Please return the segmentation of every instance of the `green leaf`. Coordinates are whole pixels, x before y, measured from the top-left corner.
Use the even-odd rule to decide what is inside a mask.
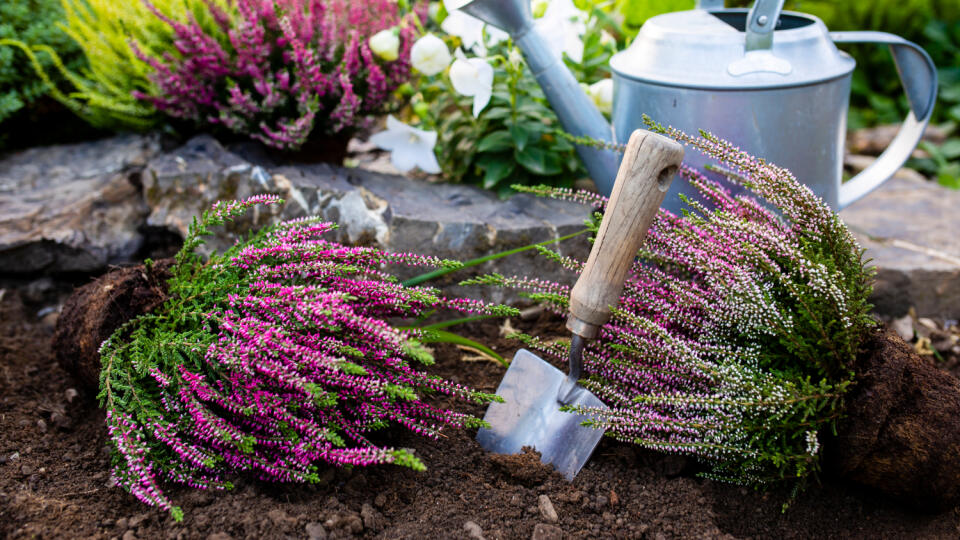
[[[477,152],[495,152],[510,149],[513,145],[513,139],[511,131],[505,130],[500,130],[488,134],[479,141],[477,148]]]
[[[960,138],[950,138],[940,145],[940,151],[944,157],[945,157],[949,160],[954,160],[960,157]]]
[[[513,124],[508,128],[514,142],[515,146],[518,151],[523,151],[530,137],[530,131],[525,127],[519,124]]]
[[[516,164],[510,156],[501,153],[496,155],[485,155],[478,159],[477,166],[484,170],[484,175],[482,184],[485,189],[491,189],[497,185],[500,181],[507,177],[514,171]]]
[[[518,163],[526,169],[531,172],[539,175],[546,176],[559,174],[562,170],[559,158],[554,153],[549,153],[538,147],[528,147],[524,149],[519,148],[515,151],[514,156]]]

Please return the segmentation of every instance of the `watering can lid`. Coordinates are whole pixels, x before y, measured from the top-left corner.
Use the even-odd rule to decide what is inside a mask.
[[[647,20],[629,48],[613,56],[610,63],[612,69],[619,76],[662,85],[721,90],[752,89],[798,86],[836,78],[850,73],[855,65],[853,59],[836,48],[824,24],[815,16],[784,11],[780,16],[771,49],[745,51],[747,9],[725,9],[711,11],[695,10],[663,14]]]

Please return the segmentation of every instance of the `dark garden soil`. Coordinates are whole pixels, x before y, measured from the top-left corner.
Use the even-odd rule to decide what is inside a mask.
[[[210,493],[170,487],[168,494],[184,508],[185,520],[177,525],[166,513],[146,507],[111,483],[103,415],[92,398],[57,363],[50,345],[56,313],[38,317],[37,306],[25,306],[16,290],[7,288],[0,298],[0,537],[82,538],[308,538],[376,537],[387,538],[628,538],[803,538],[826,537],[877,538],[956,538],[960,533],[960,512],[953,510],[935,515],[919,514],[868,492],[828,479],[804,492],[785,514],[780,509],[790,493],[784,489],[763,494],[694,477],[695,465],[682,458],[664,456],[606,440],[572,484],[539,463],[537,455],[497,456],[487,454],[473,441],[474,432],[449,431],[439,442],[395,432],[395,445],[414,449],[429,468],[421,473],[390,466],[323,471],[321,484],[310,486],[271,485],[237,477],[232,493]],[[448,345],[436,348],[436,373],[493,393],[504,369],[488,361],[471,360],[472,354]],[[463,333],[491,344],[505,356],[513,355],[515,344],[500,337],[497,323],[469,325]],[[548,336],[563,336],[562,322],[542,314],[534,320],[511,320],[515,328]],[[559,519],[552,524],[549,510],[541,510],[548,498]]]

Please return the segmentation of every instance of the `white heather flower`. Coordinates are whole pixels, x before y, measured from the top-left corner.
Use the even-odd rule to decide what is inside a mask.
[[[613,81],[609,78],[605,78],[588,86],[587,90],[587,94],[602,113],[608,114],[612,114],[613,94]]]
[[[452,58],[448,49],[443,40],[432,34],[428,33],[416,41],[411,48],[411,63],[415,69],[429,76],[435,75],[443,71],[450,63]]]
[[[449,76],[454,89],[462,95],[474,97],[472,112],[476,118],[488,103],[492,94],[492,87],[494,72],[492,66],[485,60],[481,58],[466,58],[462,51],[458,49],[456,59],[450,69]]]
[[[437,132],[420,130],[399,121],[391,114],[387,119],[387,130],[374,134],[369,141],[380,148],[391,151],[391,162],[399,171],[406,172],[418,166],[422,171],[433,174],[441,172],[440,168],[433,150],[437,139]]]
[[[368,41],[371,51],[381,58],[387,61],[393,61],[397,59],[399,55],[400,40],[399,37],[394,29],[385,29],[371,36]]]
[[[575,7],[572,0],[550,0],[542,17],[535,21],[535,26],[546,39],[548,45],[557,57],[562,58],[563,52],[576,63],[582,63],[584,48],[582,37],[586,30],[586,14]]]

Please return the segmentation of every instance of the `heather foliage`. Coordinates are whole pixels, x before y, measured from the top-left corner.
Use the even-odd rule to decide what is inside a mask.
[[[140,0],[117,2],[113,0],[61,0],[64,13],[59,27],[79,48],[87,62],[83,69],[77,70],[63,64],[57,50],[27,39],[16,44],[27,56],[38,76],[46,82],[51,95],[92,125],[112,129],[146,129],[156,124],[158,118],[154,107],[138,101],[135,92],[151,93],[152,85],[148,78],[151,67],[134,53],[138,50],[160,55],[171,50],[174,37],[171,28],[155,16],[154,11],[171,20],[194,20],[211,27],[204,0],[157,0],[149,7]],[[60,84],[50,78],[59,74],[64,81]],[[48,62],[56,69],[48,69]]]
[[[374,249],[345,247],[321,237],[335,226],[315,219],[297,219],[269,228],[204,262],[194,251],[211,228],[241,214],[253,204],[279,202],[274,196],[259,196],[240,202],[219,203],[191,226],[183,248],[176,257],[165,305],[124,325],[102,345],[101,402],[106,408],[116,482],[143,502],[169,510],[178,521],[183,513],[162,493],[160,482],[171,481],[202,489],[230,489],[229,474],[244,472],[275,482],[315,482],[318,467],[391,463],[420,470],[425,466],[409,451],[387,448],[367,437],[387,426],[400,426],[429,437],[437,437],[442,428],[481,426],[480,419],[432,405],[427,396],[441,394],[482,404],[496,398],[422,372],[418,365],[431,365],[433,358],[422,343],[433,339],[427,330],[394,327],[387,321],[418,316],[442,308],[471,313],[507,315],[515,310],[468,300],[445,299],[434,288],[402,286],[380,268],[390,264],[445,266],[458,264],[410,254],[387,254]]]
[[[344,0],[232,0],[225,8],[206,0],[212,26],[195,20],[183,23],[155,10],[157,17],[169,26],[174,35],[173,50],[158,54],[137,50],[138,57],[154,69],[149,78],[155,89],[135,94],[170,116],[205,124],[217,124],[280,149],[297,149],[315,129],[329,134],[364,126],[370,116],[387,112],[394,90],[409,77],[409,51],[414,30],[409,17],[402,21],[396,2],[389,0],[348,1]],[[400,54],[393,62],[373,55],[367,39],[381,30],[395,27],[400,41]]]
[[[869,311],[870,274],[864,267],[862,251],[837,215],[786,170],[753,158],[707,133],[697,139],[673,130],[663,130],[676,139],[722,162],[733,180],[749,188],[758,199],[743,195],[732,196],[727,188],[690,169],[682,172],[702,193],[705,204],[690,200],[682,217],[661,209],[631,271],[618,308],[584,354],[586,378],[580,381],[611,407],[609,411],[585,411],[598,416],[595,424],[616,439],[667,452],[696,456],[710,468],[707,477],[755,485],[793,478],[799,487],[807,476],[817,471],[821,435],[831,430],[842,409],[843,396],[852,379],[850,365],[871,323]],[[474,281],[528,289],[530,297],[547,302],[559,312],[567,311],[569,288],[555,283],[493,275]],[[594,195],[545,188],[528,191],[605,206],[607,200]],[[523,335],[519,338],[544,354],[566,358],[567,346]],[[584,264],[544,249],[540,251],[576,272]]]

